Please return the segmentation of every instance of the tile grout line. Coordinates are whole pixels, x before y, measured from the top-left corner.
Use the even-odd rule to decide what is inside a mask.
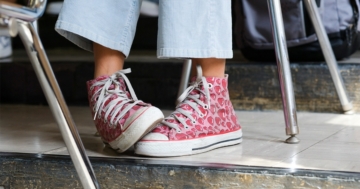
[[[57,152],[63,150],[63,149],[67,150],[67,147],[65,146],[57,148],[51,150],[40,152],[40,154],[48,154],[53,152]]]
[[[308,149],[325,140],[331,137],[332,136],[333,136],[338,133],[347,128],[343,126],[342,126],[343,128],[337,131],[325,138],[317,142],[312,145],[311,145],[305,149],[302,150],[292,156],[288,158],[286,158],[280,161],[281,162],[283,162],[287,159],[293,158],[295,156]]]

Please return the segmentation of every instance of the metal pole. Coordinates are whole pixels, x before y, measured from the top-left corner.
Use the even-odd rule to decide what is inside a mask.
[[[317,6],[315,0],[304,0],[306,8],[312,21],[314,27],[325,59],[328,66],[336,89],[342,106],[344,112],[347,113],[351,113],[352,107],[353,109],[352,103],[349,99],[347,93],[345,89],[343,80],[340,73],[331,45],[324,27],[319,14]]]
[[[23,42],[30,59],[45,95],[50,108],[59,127],[64,140],[81,182],[84,188],[91,189],[100,188],[94,173],[90,162],[87,156],[80,137],[61,92],[42,45],[40,40],[32,24],[18,20],[18,24],[19,34]]]
[[[286,127],[286,134],[291,136],[285,141],[288,143],[298,143],[299,141],[295,135],[299,133],[299,130],[297,122],[297,116],[295,100],[291,74],[289,61],[287,49],[285,33],[284,29],[282,13],[280,4],[280,0],[268,0],[268,5],[273,36],[275,48],[276,58],[278,66],[278,70],[279,78],[281,89],[284,114]]]
[[[186,59],[185,61],[184,59],[184,64],[183,66],[181,78],[178,92],[178,97],[183,93],[188,86],[190,74],[191,72],[191,66],[192,64],[191,59]]]
[[[5,15],[11,18],[16,18],[24,21],[33,22],[39,19],[43,14],[46,7],[47,0],[41,0],[35,2],[34,6],[30,7],[22,6],[17,4],[11,3],[4,1],[0,1],[0,10],[1,14]]]

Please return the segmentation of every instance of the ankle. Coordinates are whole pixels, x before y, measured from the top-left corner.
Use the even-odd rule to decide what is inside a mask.
[[[107,48],[98,44],[94,43],[93,49],[94,51],[95,66],[94,77],[95,78],[106,75],[106,76],[110,76],[114,74],[116,72],[123,69],[124,62],[126,58],[124,54],[118,51]]]
[[[192,76],[195,76],[196,74],[196,66],[199,65],[201,66],[202,70],[202,75],[205,77],[215,77],[222,78],[224,77],[226,61],[225,59],[207,58],[202,58],[200,59],[192,59]]]

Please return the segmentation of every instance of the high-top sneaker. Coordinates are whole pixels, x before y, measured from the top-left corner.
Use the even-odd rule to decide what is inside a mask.
[[[131,72],[130,69],[121,70],[111,76],[102,76],[87,82],[89,103],[91,108],[97,130],[105,144],[109,144],[114,149],[119,152],[123,152],[129,148],[142,137],[153,129],[164,117],[162,112],[157,108],[138,100],[132,87],[128,79],[124,74]]]
[[[177,108],[170,116],[165,118],[154,130],[139,141],[135,146],[135,153],[140,155],[153,156],[176,156],[196,154],[208,151],[217,148],[241,143],[242,139],[242,132],[241,127],[236,116],[228,94],[227,81],[228,77],[226,74],[224,78],[210,77],[203,77],[201,73],[201,68],[198,66],[198,77],[192,79],[193,82],[179,98]]]

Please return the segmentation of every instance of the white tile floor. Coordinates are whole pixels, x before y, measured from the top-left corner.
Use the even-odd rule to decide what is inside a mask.
[[[298,136],[302,141],[298,144],[287,144],[282,141],[286,139],[282,112],[250,112],[238,111],[237,114],[243,127],[243,144],[219,149],[202,154],[181,157],[163,158],[166,162],[171,164],[222,163],[240,165],[272,167],[283,167],[293,169],[299,168],[343,171],[360,172],[360,114],[348,115],[324,113],[310,113],[302,112],[298,113],[300,132]],[[14,152],[64,155],[68,154],[57,126],[48,107],[40,106],[8,105],[0,105],[0,152]],[[89,156],[120,158],[129,158],[136,159],[145,157],[137,157],[130,151],[123,154],[118,154],[103,145],[99,137],[94,136],[95,131],[88,107],[71,107],[70,110],[76,123]],[[166,115],[171,111],[164,111]]]

